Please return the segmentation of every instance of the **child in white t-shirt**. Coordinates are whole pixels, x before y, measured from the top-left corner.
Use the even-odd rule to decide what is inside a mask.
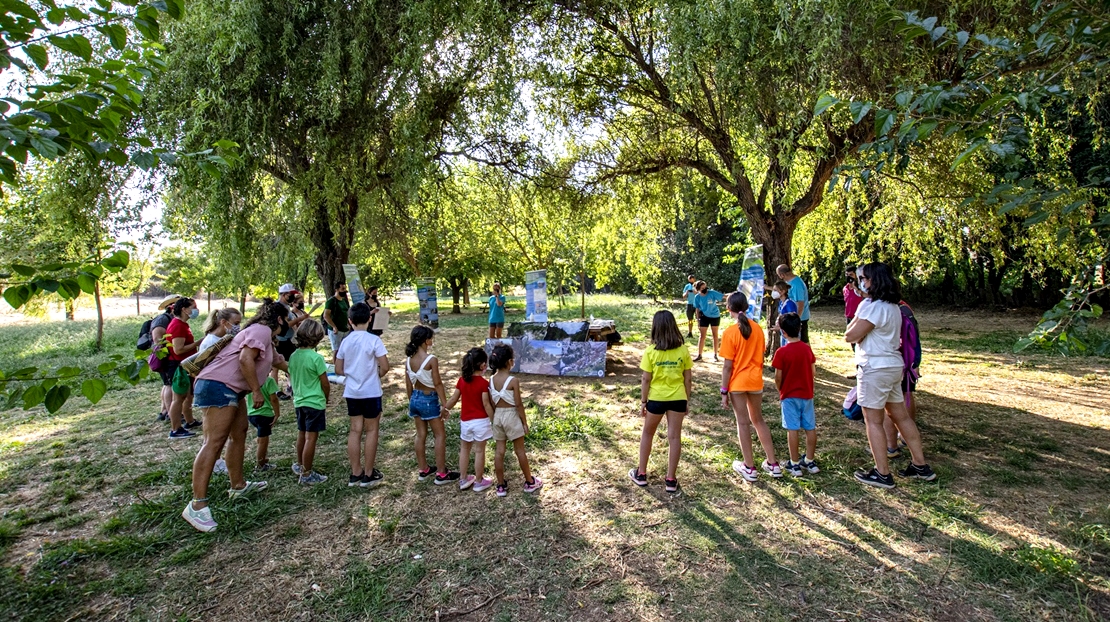
[[[348,318],[353,329],[342,342],[336,354],[335,367],[336,374],[345,376],[344,395],[347,405],[350,425],[347,448],[351,470],[348,486],[372,487],[383,481],[383,475],[375,466],[383,392],[380,379],[389,371],[387,351],[381,339],[368,331],[372,315],[371,308],[363,301],[349,308]],[[360,459],[360,447],[364,444],[364,461]]]

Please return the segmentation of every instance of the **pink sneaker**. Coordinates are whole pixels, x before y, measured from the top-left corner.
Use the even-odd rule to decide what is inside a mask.
[[[522,490],[526,493],[533,493],[539,490],[543,485],[543,481],[539,478],[534,476],[531,484],[525,482]]]
[[[475,482],[475,475],[467,475],[459,480],[459,491],[464,490],[472,486]]]
[[[473,487],[473,492],[482,492],[488,489],[494,485],[494,480],[489,477],[484,477],[482,480],[474,482]]]
[[[206,507],[199,510],[194,509],[191,500],[182,513],[182,517],[197,530],[203,532],[210,532],[215,530],[217,526],[211,515],[210,509]]]

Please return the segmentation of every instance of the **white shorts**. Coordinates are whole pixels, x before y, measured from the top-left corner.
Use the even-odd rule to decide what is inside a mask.
[[[493,438],[492,424],[489,418],[484,417],[479,419],[464,421],[460,421],[460,440],[467,442],[478,442],[487,441]]]
[[[904,401],[901,385],[904,371],[901,366],[875,369],[865,366],[859,366],[857,376],[857,402],[862,408],[883,409],[887,403],[900,403]]]

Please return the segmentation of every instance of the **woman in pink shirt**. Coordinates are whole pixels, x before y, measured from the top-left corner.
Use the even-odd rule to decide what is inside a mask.
[[[850,324],[854,318],[860,303],[864,300],[864,296],[859,288],[856,267],[850,266],[845,269],[846,279],[846,284],[843,289],[843,296],[845,304],[845,310],[846,324]],[[856,343],[851,344],[853,351],[856,349]],[[853,373],[849,378],[855,378]]]
[[[212,518],[207,498],[208,486],[214,465],[229,438],[226,460],[230,480],[229,497],[235,499],[266,488],[266,481],[251,482],[244,480],[243,467],[247,427],[246,398],[249,394],[256,409],[265,400],[260,388],[273,367],[287,371],[285,359],[277,353],[274,344],[274,337],[285,329],[289,311],[283,304],[271,301],[262,305],[256,314],[224,349],[198,374],[194,388],[194,407],[204,410],[205,440],[194,462],[192,481],[194,497],[182,512],[182,517],[199,531],[211,532],[218,526]]]

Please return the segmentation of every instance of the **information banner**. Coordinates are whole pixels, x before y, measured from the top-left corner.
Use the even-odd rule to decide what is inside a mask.
[[[749,305],[747,314],[749,318],[758,322],[761,318],[762,303],[764,292],[765,278],[762,245],[756,245],[745,250],[739,284],[738,291],[744,294],[748,301]]]
[[[547,291],[546,270],[538,270],[525,272],[526,304],[525,315],[528,322],[546,322],[548,317],[547,310]]]
[[[514,351],[515,366],[510,372],[555,376],[605,378],[607,343],[594,341],[582,342],[536,340],[515,338],[513,339],[486,339],[486,354],[491,354],[494,346],[503,343],[511,345]]]
[[[366,293],[362,286],[358,272],[357,266],[353,264],[342,264],[345,279],[347,283],[350,297],[350,304],[356,304],[360,302],[364,302],[366,298]]]
[[[436,285],[436,279],[418,279],[416,284],[417,286],[417,294],[420,310],[420,323],[437,330],[439,326],[438,309],[438,303]]]

